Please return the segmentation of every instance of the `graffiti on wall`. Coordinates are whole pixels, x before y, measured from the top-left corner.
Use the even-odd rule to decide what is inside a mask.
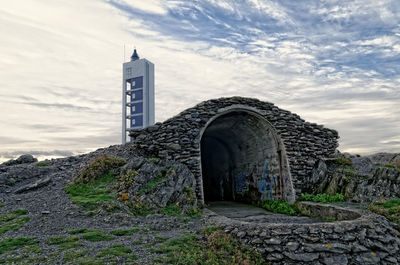
[[[234,176],[235,190],[236,193],[243,193],[247,191],[248,191],[248,183],[246,179],[246,175],[244,172],[240,172]]]
[[[262,201],[267,200],[274,200],[273,193],[273,189],[277,187],[278,187],[278,177],[275,175],[271,176],[269,172],[268,163],[268,161],[265,161],[262,174],[261,179],[258,183],[258,189],[261,194],[261,199]]]

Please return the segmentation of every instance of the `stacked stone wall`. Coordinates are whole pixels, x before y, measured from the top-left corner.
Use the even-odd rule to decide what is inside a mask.
[[[221,227],[225,232],[229,233],[242,242],[258,250],[270,264],[297,264],[324,264],[328,265],[367,264],[400,264],[400,239],[396,224],[390,222],[382,216],[378,216],[369,212],[361,212],[361,217],[354,220],[346,221],[305,224],[277,224],[244,222],[217,215],[210,211],[207,221],[208,225]]]
[[[293,185],[296,190],[297,195],[310,188],[307,181],[315,163],[320,158],[333,156],[338,145],[337,139],[339,138],[337,131],[325,128],[321,125],[307,122],[297,115],[277,107],[273,104],[250,98],[232,97],[209,100],[188,109],[162,123],[158,123],[145,129],[131,132],[131,136],[135,138],[134,143],[137,149],[147,156],[151,156],[178,161],[187,165],[196,177],[198,184],[197,194],[201,195],[201,167],[200,146],[201,134],[210,120],[218,114],[232,108],[254,111],[271,123],[283,143],[288,158]]]

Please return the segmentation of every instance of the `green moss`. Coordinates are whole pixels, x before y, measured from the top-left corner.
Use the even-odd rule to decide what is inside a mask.
[[[161,254],[165,254],[163,256],[154,260],[155,264],[240,264],[266,264],[261,255],[254,250],[242,245],[228,234],[218,229],[209,233],[204,231],[199,235],[194,235],[186,234],[181,238],[172,239],[159,245],[158,248],[154,248],[150,249],[150,252]]]
[[[114,237],[106,234],[102,231],[98,230],[93,230],[91,231],[85,232],[82,234],[82,238],[88,241],[94,242],[103,241],[109,241],[114,239]]]
[[[102,206],[106,202],[111,201],[115,199],[116,195],[110,188],[110,183],[114,180],[114,176],[112,172],[109,172],[96,179],[89,181],[88,183],[78,184],[73,183],[65,187],[65,191],[67,192],[69,197],[73,203],[83,206],[86,210],[91,211],[95,210]]]
[[[396,166],[395,165],[388,163],[390,164],[385,164],[384,167],[389,168],[396,168]]]
[[[0,242],[0,254],[2,254],[8,251],[22,248],[23,247],[31,245],[36,244],[36,240],[33,238],[26,238],[20,237],[22,238],[6,238],[1,241]]]
[[[261,201],[256,204],[256,206],[260,207],[272,212],[295,216],[299,214],[298,209],[294,206],[285,201],[281,200],[264,200],[266,201]]]
[[[309,201],[321,203],[326,203],[343,202],[345,199],[343,195],[341,194],[336,193],[335,195],[330,195],[323,193],[314,195],[306,193],[304,195],[303,193],[300,199],[300,200],[305,201]]]

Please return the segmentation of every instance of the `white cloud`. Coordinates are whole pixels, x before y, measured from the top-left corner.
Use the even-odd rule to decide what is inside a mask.
[[[159,14],[163,14],[167,13],[167,9],[163,3],[165,1],[155,0],[140,0],[142,1],[134,0],[113,0],[115,1],[121,4],[122,4],[135,8],[139,9],[143,11],[148,12]]]

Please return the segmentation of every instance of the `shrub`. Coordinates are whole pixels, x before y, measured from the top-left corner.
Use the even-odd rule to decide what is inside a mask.
[[[47,162],[43,161],[39,162],[36,164],[36,166],[41,167],[47,167],[51,165]]]
[[[118,181],[117,186],[116,184],[116,189],[121,190],[126,190],[130,188],[131,186],[135,184],[135,178],[138,174],[138,171],[134,170],[129,170],[124,174],[122,175]]]
[[[345,200],[344,196],[341,194],[336,193],[335,195],[321,194],[312,195],[312,194],[305,193],[304,195],[303,193],[300,199],[300,200],[305,201],[309,201],[321,203],[325,203],[342,202]]]
[[[261,201],[256,204],[257,206],[265,209],[272,212],[277,213],[285,214],[295,216],[293,215],[298,215],[299,213],[298,209],[294,206],[285,201],[281,200],[264,200],[266,201]]]
[[[368,209],[378,214],[384,215],[386,217],[390,220],[400,225],[400,199],[392,199],[385,202],[379,202],[371,203],[368,207]]]
[[[230,235],[219,229],[203,229],[200,235],[185,234],[182,238],[178,238],[172,239],[159,245],[159,248],[149,250],[154,253],[162,253],[166,255],[155,260],[156,263],[167,264],[218,264],[266,264],[261,255],[256,251],[241,244]]]
[[[344,157],[338,157],[337,159],[336,157],[335,163],[342,166],[352,166],[352,162],[351,159]]]
[[[77,184],[87,183],[91,180],[94,180],[107,173],[111,170],[122,166],[126,163],[126,160],[124,159],[119,158],[115,157],[111,157],[104,155],[95,158],[90,161],[86,167],[82,170],[77,178],[75,178],[74,183]]]

